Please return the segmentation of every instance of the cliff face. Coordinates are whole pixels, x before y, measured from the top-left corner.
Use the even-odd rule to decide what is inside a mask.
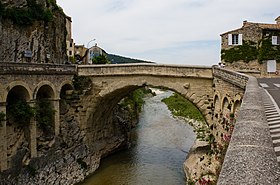
[[[2,7],[4,7],[4,13],[0,14],[0,62],[20,62],[43,63],[55,63],[60,64],[66,62],[66,33],[67,35],[65,16],[63,12],[56,4],[54,0],[1,0]],[[43,12],[38,11],[38,6]]]

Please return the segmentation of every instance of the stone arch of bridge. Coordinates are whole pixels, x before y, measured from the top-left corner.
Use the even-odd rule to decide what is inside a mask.
[[[231,112],[232,105],[231,103],[231,99],[229,97],[225,96],[225,98],[224,96],[221,103],[222,103],[221,107],[221,111],[223,116],[227,116],[228,114],[228,117]]]
[[[4,102],[7,102],[8,95],[11,90],[15,88],[18,88],[18,91],[16,93],[20,96],[25,96],[21,98],[25,100],[26,101],[30,101],[32,97],[32,92],[28,85],[24,82],[20,81],[15,81],[13,82],[12,82],[6,86],[3,96]]]
[[[91,133],[95,130],[101,131],[105,126],[107,122],[109,122],[112,117],[112,113],[113,109],[117,103],[131,92],[141,87],[147,86],[158,87],[166,88],[178,93],[193,103],[200,111],[204,117],[207,122],[211,122],[212,119],[211,114],[211,106],[213,94],[212,93],[212,79],[206,80],[204,79],[200,81],[196,79],[192,79],[178,78],[173,79],[165,77],[133,77],[128,78],[124,77],[118,77],[118,80],[114,79],[110,77],[103,77],[101,78],[91,78],[93,85],[92,93],[92,98],[90,101],[94,101],[94,103],[89,102],[89,98],[85,103],[83,108],[86,113],[85,118],[85,126],[90,135],[87,138],[91,137]],[[89,142],[93,142],[98,138],[103,137],[97,134],[96,138],[92,138]],[[90,103],[90,105],[86,106],[86,103]]]
[[[17,151],[20,149],[19,145],[26,143],[29,147],[29,149],[24,149],[27,154],[30,150],[31,152],[31,147],[30,138],[31,134],[27,128],[29,128],[31,124],[32,120],[32,119],[27,123],[19,123],[12,118],[8,116],[5,122],[6,125],[4,134],[6,134],[5,138],[6,138],[5,144],[6,148],[3,151],[4,158],[7,165],[9,168],[12,164],[12,159],[17,155]],[[7,89],[7,93],[5,103],[6,101],[6,115],[8,115],[13,112],[13,105],[15,105],[19,102],[26,102],[30,104],[31,102],[31,91],[28,87],[28,85],[22,82],[15,82],[8,85]],[[24,124],[28,124],[28,127],[24,126]]]
[[[233,114],[237,114],[235,113],[238,112],[241,106],[242,100],[242,96],[239,94],[237,94],[234,98],[233,102],[232,111]]]
[[[61,91],[66,89],[69,90],[73,90],[74,88],[72,84],[72,81],[68,80],[67,81],[63,81],[58,88],[59,90],[59,94],[61,94]]]
[[[40,96],[44,96],[45,98],[52,99],[58,99],[58,95],[57,91],[55,87],[51,82],[47,81],[40,81],[42,82],[38,83],[34,91],[33,98],[34,100],[40,98]]]

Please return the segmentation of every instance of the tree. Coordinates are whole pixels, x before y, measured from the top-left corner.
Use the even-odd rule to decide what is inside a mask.
[[[111,62],[107,59],[106,55],[100,55],[98,56],[97,56],[92,59],[92,63],[95,64],[108,64]]]

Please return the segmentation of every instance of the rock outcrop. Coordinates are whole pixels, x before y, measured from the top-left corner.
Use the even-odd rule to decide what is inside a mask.
[[[60,134],[55,139],[50,141],[46,140],[43,147],[38,148],[38,158],[27,159],[23,156],[27,152],[23,150],[19,150],[16,155],[18,160],[15,161],[16,165],[12,168],[0,174],[0,185],[8,185],[23,184],[27,185],[44,184],[75,184],[84,180],[87,176],[91,174],[99,167],[101,158],[110,154],[127,146],[129,139],[129,132],[137,120],[132,119],[130,112],[124,108],[118,105],[114,108],[111,123],[115,125],[115,128],[113,137],[102,137],[94,143],[95,148],[90,148],[87,142],[85,131],[81,129],[79,121],[79,111],[77,107],[81,106],[83,95],[77,95],[73,94],[70,98],[61,102],[61,127]],[[42,140],[45,138],[37,138]]]
[[[56,63],[60,64],[66,62],[66,19],[65,21],[66,16],[60,8],[55,3],[55,1],[43,0],[19,0],[15,1],[9,0],[1,0],[1,6],[4,8],[0,14],[0,56],[0,62],[20,62],[43,63]],[[27,3],[32,2],[45,12],[33,12],[37,9],[29,10],[32,6]],[[36,13],[38,13],[38,20],[36,20]],[[41,16],[43,13],[47,14]]]

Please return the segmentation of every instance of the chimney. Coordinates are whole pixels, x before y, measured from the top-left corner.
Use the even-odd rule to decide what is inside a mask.
[[[275,19],[276,23],[276,24],[280,24],[280,16],[279,16]]]

